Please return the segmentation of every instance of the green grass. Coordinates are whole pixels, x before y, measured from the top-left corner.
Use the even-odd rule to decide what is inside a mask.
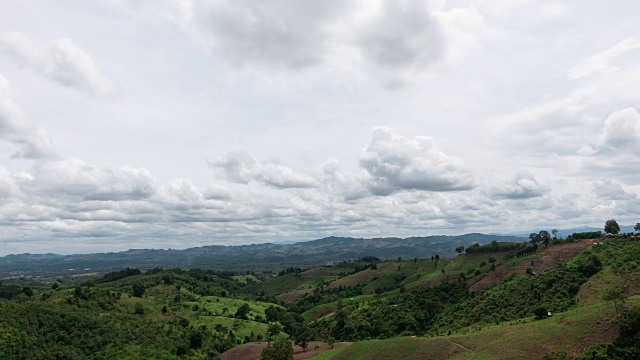
[[[235,281],[239,284],[245,285],[249,282],[256,283],[260,283],[260,280],[258,279],[253,275],[237,275],[232,277],[234,281]]]
[[[312,321],[332,313],[336,311],[338,302],[338,301],[320,305],[308,310],[301,314],[305,321]],[[376,295],[367,294],[344,299],[343,302],[344,305],[349,305],[363,302],[374,299]]]
[[[315,360],[406,359],[507,359],[542,358],[547,352],[566,351],[571,354],[579,354],[591,344],[611,341],[615,336],[615,328],[612,324],[613,312],[613,305],[609,303],[599,303],[590,306],[580,307],[563,313],[555,314],[550,318],[543,320],[531,318],[485,327],[479,330],[475,327],[466,328],[451,336],[428,338],[396,338],[384,340],[372,340],[357,342],[344,348],[311,358]],[[629,303],[640,304],[640,295],[628,299]],[[462,346],[474,352],[466,351]]]

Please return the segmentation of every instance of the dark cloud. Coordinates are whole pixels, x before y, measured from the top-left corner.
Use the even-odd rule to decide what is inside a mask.
[[[638,196],[635,194],[626,192],[621,185],[610,180],[599,181],[593,182],[593,189],[596,195],[600,198],[606,200],[629,200],[634,199]]]
[[[439,24],[429,11],[425,2],[417,1],[394,0],[383,2],[382,8],[379,13],[363,25],[359,34],[357,45],[363,57],[382,77],[388,86],[397,86],[410,79],[406,78],[406,75],[424,71],[427,67],[442,57],[446,43]]]

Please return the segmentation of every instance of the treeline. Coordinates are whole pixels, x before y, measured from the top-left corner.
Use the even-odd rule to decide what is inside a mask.
[[[569,242],[587,239],[599,239],[603,237],[603,233],[600,231],[596,231],[592,232],[588,232],[574,233],[566,237]]]
[[[465,249],[465,252],[470,254],[473,253],[499,252],[514,251],[519,250],[527,245],[522,243],[504,242],[498,242],[494,240],[489,244],[481,246],[477,243]]]

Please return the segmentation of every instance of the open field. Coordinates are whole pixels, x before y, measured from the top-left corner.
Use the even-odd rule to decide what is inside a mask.
[[[540,320],[529,318],[487,327],[479,331],[469,328],[451,336],[430,338],[410,337],[381,340],[372,340],[357,342],[347,347],[312,358],[316,360],[333,360],[414,359],[508,359],[541,358],[548,352],[565,351],[572,355],[584,352],[590,345],[612,341],[619,333],[612,321],[614,315],[612,303],[601,303],[593,305],[579,308],[563,313],[555,314],[551,318]],[[628,299],[635,304],[640,303],[640,297],[636,296]]]

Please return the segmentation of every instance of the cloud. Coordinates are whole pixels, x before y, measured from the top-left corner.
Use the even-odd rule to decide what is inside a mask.
[[[9,96],[9,82],[0,74],[0,140],[5,141],[12,145],[11,152],[11,156],[15,158],[27,158],[32,159],[52,157],[55,155],[52,142],[45,128],[35,126],[30,122],[26,118],[18,106],[12,100]]]
[[[628,108],[611,112],[604,122],[601,133],[598,136],[596,141],[591,145],[585,145],[578,149],[577,154],[585,156],[591,156],[599,154],[613,154],[626,151],[637,152],[640,148],[640,115],[635,108]]]
[[[640,115],[635,108],[627,108],[625,109],[613,112],[608,116],[604,123],[604,127],[597,144],[595,148],[598,151],[640,151]]]
[[[113,91],[113,85],[97,66],[91,56],[75,44],[71,39],[61,38],[54,41],[46,47],[39,47],[23,34],[16,31],[0,34],[0,53],[10,57],[23,66],[27,67],[59,85],[76,89],[87,93],[101,95]]]
[[[440,23],[430,12],[425,2],[409,1],[384,1],[380,7],[380,11],[363,24],[357,38],[357,46],[364,60],[373,67],[374,71],[382,74],[388,86],[397,86],[410,79],[412,74],[421,72],[430,65],[441,58],[445,47],[445,40],[443,36]]]
[[[600,198],[606,200],[629,200],[634,199],[638,196],[632,193],[628,193],[623,189],[621,185],[610,180],[599,181],[593,182],[593,189],[596,195]]]
[[[468,48],[477,46],[477,37],[483,33],[484,23],[481,14],[473,7],[446,9],[441,3],[416,0],[342,0],[339,6],[328,0],[307,1],[283,0],[264,2],[245,0],[238,1],[216,0],[132,1],[123,0],[115,2],[137,15],[141,14],[169,21],[206,50],[227,69],[244,70],[257,77],[279,77],[283,75],[309,75],[324,71],[335,76],[335,71],[350,77],[363,75],[389,88],[394,88],[411,83],[429,71],[450,53],[459,58]]]
[[[493,196],[500,199],[515,200],[529,199],[543,196],[547,192],[551,189],[540,185],[531,173],[524,171],[516,174],[512,182],[508,183],[504,183],[500,186],[494,188],[492,191]]]
[[[60,198],[109,201],[118,200],[137,200],[146,199],[155,194],[156,190],[155,180],[149,171],[145,169],[99,167],[90,165],[76,159],[65,159],[56,161],[44,161],[36,163],[29,172],[19,173],[18,183],[23,192],[54,199]]]
[[[581,61],[568,71],[567,77],[571,80],[574,80],[596,74],[606,74],[614,72],[619,69],[613,65],[613,61],[622,56],[634,50],[640,48],[640,41],[634,37],[628,37],[610,48],[602,52],[587,58]]]
[[[317,182],[313,177],[296,171],[290,168],[270,161],[260,162],[254,157],[245,151],[232,151],[222,156],[215,160],[207,162],[211,168],[217,170],[221,170],[224,177],[229,180],[237,183],[246,184],[253,181],[277,188],[304,188],[317,186]]]
[[[14,182],[12,176],[6,168],[0,166],[0,200],[9,198],[14,196],[20,191]]]
[[[461,161],[457,159],[446,155],[437,149],[429,137],[417,137],[410,139],[397,135],[390,128],[380,127],[373,130],[371,142],[362,150],[359,156],[359,164],[371,177],[369,187],[373,194],[380,195],[388,195],[401,190],[446,191],[456,191],[473,189],[474,185],[469,172],[464,169]]]

